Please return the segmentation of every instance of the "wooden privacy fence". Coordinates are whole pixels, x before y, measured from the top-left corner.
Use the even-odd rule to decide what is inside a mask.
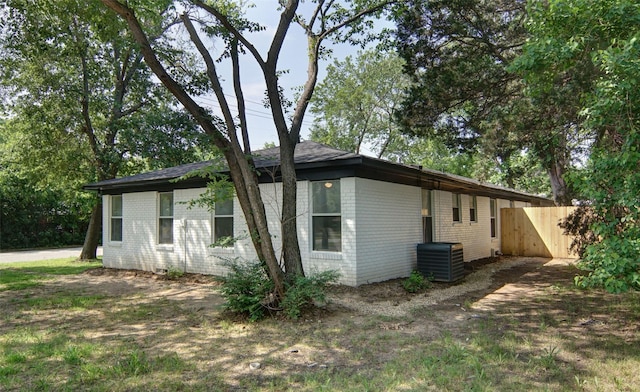
[[[569,247],[574,237],[563,234],[563,230],[557,224],[574,211],[577,207],[564,207],[541,207],[505,208],[500,210],[501,242],[501,251],[506,255],[548,257],[569,258],[578,256],[569,252]]]

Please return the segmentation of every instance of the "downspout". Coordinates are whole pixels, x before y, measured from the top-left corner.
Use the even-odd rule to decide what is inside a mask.
[[[188,243],[187,238],[187,220],[183,218],[182,222],[182,226],[184,233],[184,252],[183,269],[183,273],[186,273],[187,263],[187,247]]]

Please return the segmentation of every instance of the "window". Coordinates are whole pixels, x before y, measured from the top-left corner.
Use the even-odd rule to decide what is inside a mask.
[[[459,194],[452,194],[452,198],[453,216],[453,221],[456,222],[460,222],[461,220],[460,210],[461,200],[461,195]]]
[[[122,195],[112,195],[110,198],[111,203],[110,204],[110,241],[122,241],[122,212],[123,208],[122,199]]]
[[[341,252],[341,205],[340,180],[312,182],[312,223],[313,251],[326,251]]]
[[[422,207],[421,214],[422,212],[423,234],[423,242],[428,243],[433,241],[433,229],[432,220],[431,197],[431,190],[422,189]]]
[[[173,244],[173,192],[168,192],[166,193],[159,193],[159,207],[158,242],[161,244]]]
[[[214,221],[214,244],[227,238],[232,238],[234,234],[233,225],[233,199],[222,201],[215,202]]]
[[[473,222],[477,222],[477,217],[476,213],[477,209],[477,199],[475,195],[471,196],[470,197],[470,207],[469,205],[470,213],[470,221]]]
[[[491,238],[495,238],[497,233],[497,229],[496,224],[497,223],[496,216],[497,211],[496,204],[496,200],[494,199],[490,199],[490,226]]]

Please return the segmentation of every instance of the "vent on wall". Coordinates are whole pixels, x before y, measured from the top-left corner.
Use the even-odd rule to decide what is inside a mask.
[[[428,243],[418,244],[417,251],[417,268],[420,273],[426,277],[435,281],[448,282],[454,282],[464,278],[464,267],[463,246],[459,243],[444,243]]]

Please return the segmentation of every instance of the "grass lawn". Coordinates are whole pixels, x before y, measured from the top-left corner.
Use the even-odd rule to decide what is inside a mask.
[[[640,292],[614,296],[600,291],[583,292],[573,288],[565,270],[561,280],[537,287],[527,295],[510,297],[506,291],[499,301],[487,302],[488,293],[473,295],[443,304],[422,306],[408,316],[370,315],[330,304],[298,321],[268,320],[255,324],[235,319],[221,310],[221,300],[215,282],[171,281],[128,275],[109,276],[84,270],[99,267],[99,263],[79,263],[68,260],[0,265],[0,390],[17,391],[382,391],[638,391],[640,381]]]

